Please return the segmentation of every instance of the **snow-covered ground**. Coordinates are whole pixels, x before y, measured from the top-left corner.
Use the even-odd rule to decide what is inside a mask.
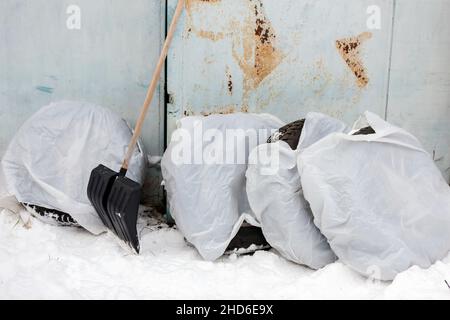
[[[450,281],[450,256],[426,270],[413,268],[401,274],[391,283],[370,282],[339,262],[334,263],[319,271],[315,271],[289,262],[282,258],[274,251],[261,251],[251,256],[226,256],[215,262],[204,262],[194,248],[187,245],[179,231],[168,228],[158,230],[152,227],[143,228],[141,232],[141,255],[137,256],[125,252],[110,235],[94,236],[79,229],[50,226],[33,219],[31,227],[27,229],[15,214],[3,210],[0,214],[0,299],[119,299],[322,299],[382,299],[437,298],[450,299],[450,289],[444,281]],[[3,187],[0,177],[0,196]]]

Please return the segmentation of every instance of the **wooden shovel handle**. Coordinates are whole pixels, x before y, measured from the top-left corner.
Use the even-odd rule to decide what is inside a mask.
[[[141,109],[140,114],[135,127],[133,136],[128,147],[124,160],[122,164],[122,168],[121,172],[126,172],[129,166],[129,162],[132,156],[138,140],[140,136],[145,118],[152,100],[160,78],[161,71],[164,65],[165,60],[167,56],[169,48],[175,32],[177,24],[183,10],[185,0],[179,0],[169,29],[167,35],[162,51],[160,56],[151,82],[148,89],[146,97]]]

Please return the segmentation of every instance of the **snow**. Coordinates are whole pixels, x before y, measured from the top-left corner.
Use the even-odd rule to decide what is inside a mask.
[[[215,262],[205,262],[195,249],[187,245],[179,231],[174,228],[157,229],[152,218],[140,219],[142,253],[138,256],[131,254],[120,247],[112,235],[106,234],[96,237],[80,229],[51,226],[33,218],[31,228],[27,229],[17,215],[6,211],[0,212],[0,299],[212,299],[424,299],[450,299],[450,289],[444,281],[450,281],[450,256],[426,270],[415,267],[401,274],[392,282],[377,282],[366,279],[339,262],[334,263],[317,272],[287,261],[273,251],[260,251],[251,256],[225,256]],[[0,176],[0,196],[4,191],[4,185]]]

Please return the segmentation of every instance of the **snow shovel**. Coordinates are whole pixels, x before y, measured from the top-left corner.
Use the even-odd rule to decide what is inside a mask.
[[[184,6],[184,0],[179,0],[172,22],[151,82],[136,125],[133,136],[127,150],[126,154],[119,172],[117,172],[103,165],[100,165],[92,171],[88,185],[87,192],[88,197],[105,226],[114,233],[138,254],[140,250],[139,240],[137,232],[137,220],[141,194],[141,188],[140,184],[126,177],[130,160],[132,156],[142,129],[143,124],[159,80],[161,71],[167,55],[176,27]]]

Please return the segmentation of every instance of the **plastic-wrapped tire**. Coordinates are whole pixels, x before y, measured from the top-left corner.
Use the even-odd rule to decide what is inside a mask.
[[[188,242],[194,245],[204,259],[212,261],[223,255],[245,221],[254,226],[259,226],[249,206],[245,188],[245,173],[248,167],[247,162],[249,152],[260,143],[264,143],[275,130],[285,124],[277,118],[267,114],[236,113],[227,115],[213,115],[206,117],[187,117],[180,120],[177,129],[172,135],[170,144],[163,157],[161,165],[170,212],[175,221],[177,226]],[[210,157],[209,161],[195,161],[196,155],[202,156],[206,155],[217,155],[220,159]],[[234,134],[233,143],[224,143],[229,134]],[[233,159],[224,159],[224,155],[234,154]],[[208,144],[203,140],[208,135]],[[257,139],[250,139],[249,133]]]
[[[319,269],[335,261],[336,257],[330,248],[326,239],[314,224],[312,213],[307,202],[304,198],[299,174],[297,168],[297,156],[306,148],[333,132],[343,132],[347,129],[344,123],[319,113],[309,113],[304,120],[299,120],[282,127],[268,139],[268,143],[259,146],[252,151],[249,161],[249,167],[246,174],[247,180],[247,192],[250,205],[262,227],[263,233],[269,244],[288,260],[307,266],[313,269]],[[268,157],[266,160],[260,157]]]
[[[65,101],[51,104],[42,108],[25,122],[11,141],[2,160],[2,166],[9,193],[15,196],[19,202],[34,206],[35,215],[46,218],[53,217],[56,224],[62,221],[63,226],[75,221],[84,228],[96,235],[107,230],[88,199],[86,190],[91,171],[99,164],[103,164],[115,170],[120,168],[122,159],[132,135],[132,131],[124,120],[110,110],[90,103]],[[143,182],[146,164],[146,157],[140,144],[132,158],[127,176],[138,182]]]
[[[343,263],[363,275],[382,280],[393,280],[397,275],[413,266],[427,268],[447,255],[450,249],[450,189],[433,160],[416,138],[406,131],[390,124],[371,112],[367,112],[355,124],[356,134],[332,134],[305,150],[298,158],[298,168],[305,197],[310,204],[316,224],[328,240],[332,249]]]

